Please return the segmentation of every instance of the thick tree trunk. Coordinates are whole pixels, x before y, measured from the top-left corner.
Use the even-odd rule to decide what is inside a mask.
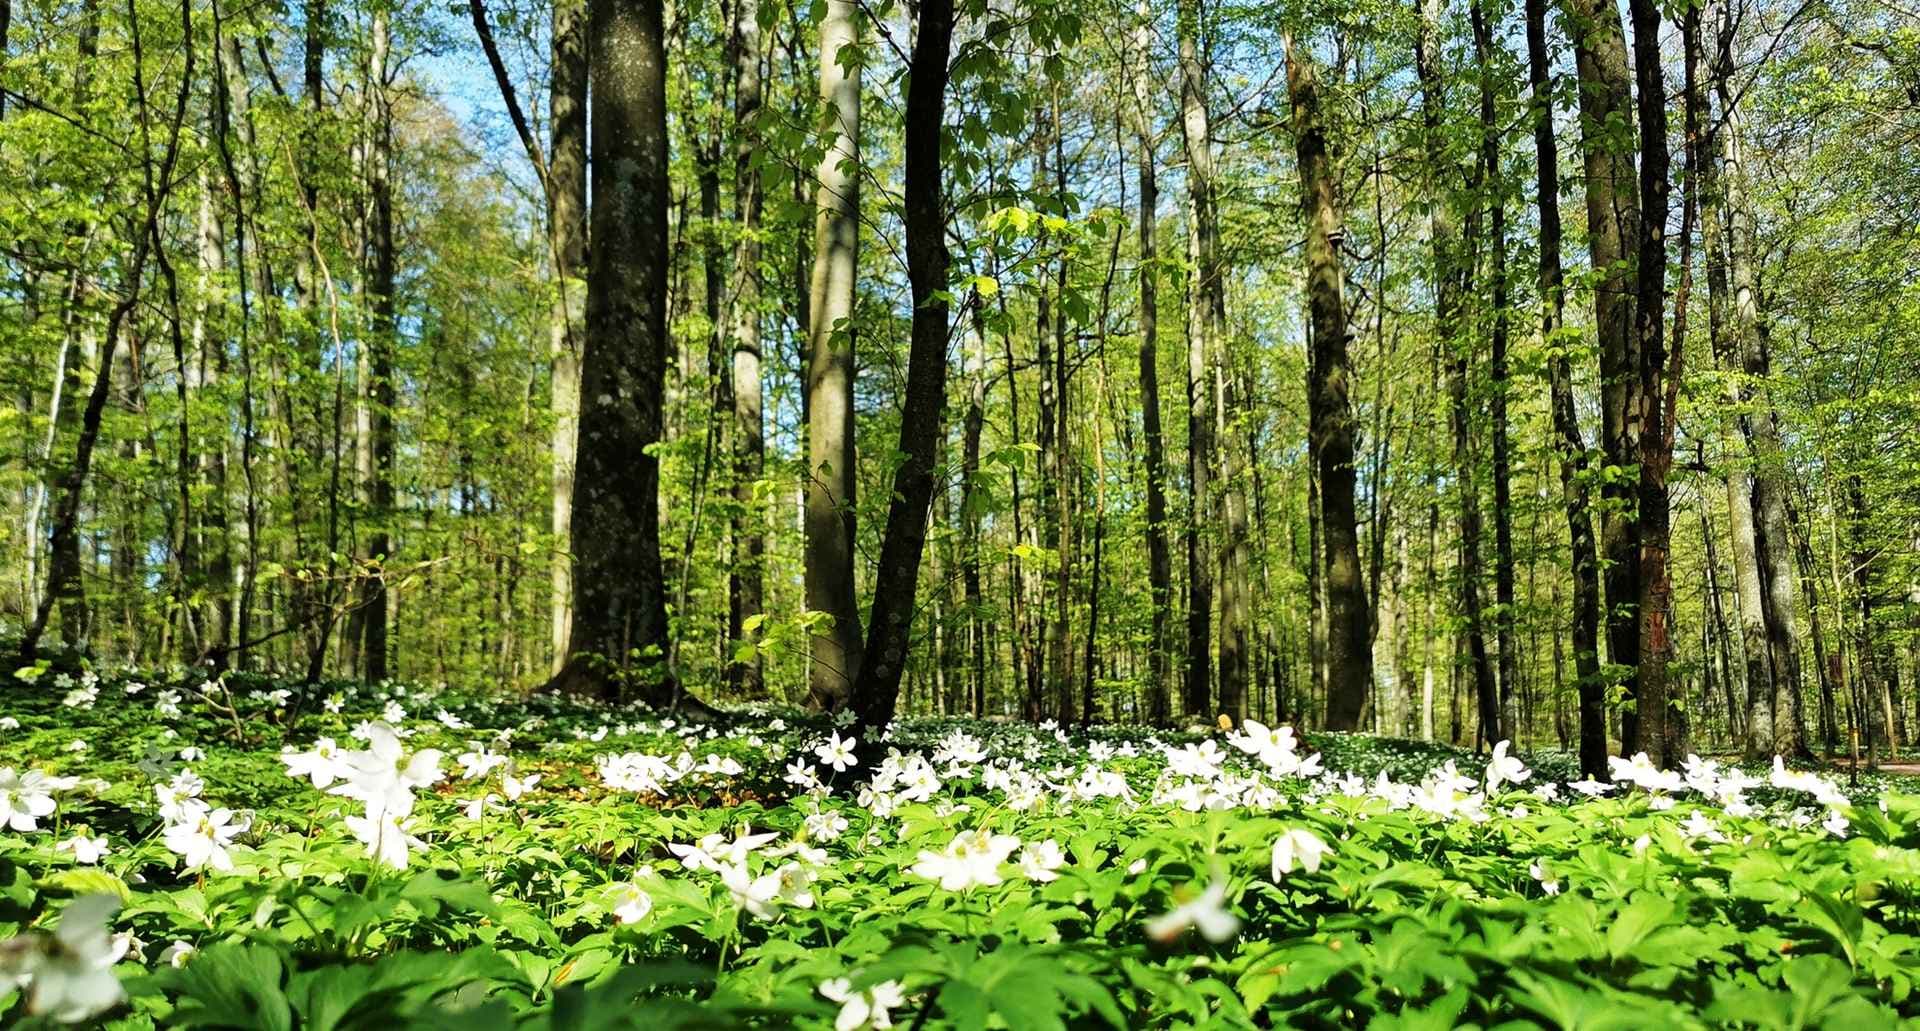
[[[1289,37],[1285,40],[1288,88],[1307,231],[1305,248],[1311,321],[1312,381],[1309,385],[1312,431],[1316,442],[1325,540],[1324,573],[1329,625],[1326,727],[1335,731],[1357,730],[1371,680],[1371,632],[1356,529],[1354,420],[1349,399],[1351,372],[1339,242],[1342,234],[1337,192],[1312,58]]]
[[[805,575],[807,609],[828,614],[833,625],[812,635],[808,705],[831,711],[845,705],[862,661],[862,640],[855,590],[855,326],[853,308],[858,263],[861,76],[859,65],[843,66],[841,49],[857,45],[861,12],[854,0],[829,0],[820,30],[820,97],[834,114],[831,142],[817,170],[815,253],[811,285],[807,372],[808,426]]]
[[[1538,281],[1541,300],[1542,339],[1546,345],[1552,409],[1563,501],[1567,520],[1572,585],[1571,640],[1579,705],[1579,753],[1582,772],[1595,780],[1606,774],[1607,745],[1604,692],[1599,659],[1600,596],[1598,563],[1586,480],[1587,454],[1574,401],[1571,364],[1567,355],[1572,343],[1564,324],[1564,276],[1562,262],[1558,154],[1554,131],[1550,57],[1546,37],[1546,0],[1526,0],[1525,10],[1536,163],[1536,199],[1540,223]]]
[[[1662,767],[1677,767],[1686,753],[1683,710],[1675,704],[1667,667],[1673,648],[1671,640],[1670,506],[1667,479],[1672,459],[1672,435],[1666,384],[1673,378],[1667,365],[1683,353],[1683,334],[1675,332],[1670,354],[1665,323],[1668,258],[1666,231],[1670,194],[1667,101],[1659,38],[1662,17],[1656,0],[1629,0],[1633,30],[1638,122],[1641,128],[1639,174],[1640,229],[1636,245],[1634,326],[1638,365],[1638,527],[1636,684],[1634,694],[1635,733],[1629,735],[1627,751],[1644,751]],[[1681,242],[1686,246],[1691,229],[1691,204]],[[1697,22],[1697,9],[1690,9],[1689,18]],[[1684,303],[1677,307],[1678,317],[1684,317]]]
[[[1631,247],[1639,235],[1640,203],[1635,184],[1635,113],[1624,31],[1618,7],[1609,0],[1564,0],[1579,84],[1581,140],[1590,267],[1595,270],[1594,303],[1601,380],[1602,450],[1607,466],[1624,470],[1637,463],[1639,358],[1635,324],[1635,283]],[[1637,490],[1625,477],[1613,476],[1601,482],[1601,549],[1609,665],[1638,669],[1638,555]]]
[[[935,486],[934,471],[937,446],[943,435],[949,309],[945,296],[949,267],[941,158],[947,73],[953,28],[953,0],[923,0],[920,7],[906,99],[903,202],[909,281],[913,307],[906,393],[898,447],[904,459],[896,471],[875,581],[876,588],[865,661],[855,687],[853,705],[859,724],[863,760],[871,765],[881,752],[878,736],[894,715],[900,677],[909,653],[919,567],[925,543],[928,512]]]
[[[648,0],[589,0],[590,73],[594,82],[591,247],[582,374],[583,405],[574,492],[575,536],[574,618],[568,663],[549,686],[613,697],[629,692],[655,706],[676,702],[679,688],[665,662],[670,644],[660,543],[658,458],[649,448],[661,439],[667,347],[668,203],[669,178],[666,119],[666,65],[661,6]]]

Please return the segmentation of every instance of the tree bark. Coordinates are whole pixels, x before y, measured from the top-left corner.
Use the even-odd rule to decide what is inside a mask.
[[[655,706],[674,703],[679,693],[674,673],[665,663],[670,644],[659,528],[659,461],[652,448],[661,440],[667,348],[668,204],[669,180],[666,116],[666,63],[661,6],[648,0],[589,0],[590,74],[596,85],[592,109],[591,248],[582,371],[583,404],[573,502],[575,525],[574,621],[567,664],[549,686],[613,697],[630,693]]]
[[[1158,322],[1158,254],[1156,231],[1158,198],[1150,78],[1151,19],[1144,4],[1139,12],[1134,42],[1136,67],[1133,76],[1140,199],[1138,221],[1138,364],[1145,450],[1147,538],[1150,606],[1148,721],[1155,726],[1166,726],[1172,719],[1168,617],[1172,606],[1171,571],[1165,479],[1166,461],[1160,409],[1157,344]]]
[[[1181,124],[1188,162],[1189,257],[1193,270],[1189,277],[1186,331],[1187,356],[1189,513],[1186,535],[1188,582],[1187,642],[1183,700],[1187,717],[1212,717],[1212,617],[1215,571],[1208,557],[1206,525],[1212,505],[1215,419],[1209,366],[1212,323],[1209,283],[1217,283],[1218,271],[1210,245],[1203,237],[1202,226],[1212,226],[1212,162],[1204,64],[1200,49],[1201,0],[1179,0],[1177,22],[1180,74]]]
[[[1565,0],[1567,22],[1576,54],[1589,264],[1595,270],[1594,311],[1599,350],[1602,429],[1601,444],[1606,473],[1601,478],[1600,540],[1610,681],[1617,674],[1631,678],[1638,665],[1638,630],[1634,609],[1638,601],[1638,555],[1637,492],[1626,472],[1638,461],[1638,352],[1635,331],[1633,258],[1628,249],[1639,235],[1640,201],[1634,184],[1635,116],[1624,30],[1617,5],[1607,0]]]
[[[1641,130],[1639,172],[1640,225],[1636,243],[1634,329],[1638,363],[1638,527],[1636,680],[1633,728],[1624,747],[1629,751],[1644,751],[1661,767],[1677,767],[1686,754],[1683,710],[1674,704],[1667,666],[1673,648],[1671,640],[1670,507],[1667,479],[1672,460],[1673,437],[1667,392],[1670,359],[1677,364],[1683,352],[1683,333],[1674,333],[1670,356],[1666,328],[1667,223],[1670,191],[1667,98],[1660,49],[1661,15],[1657,0],[1629,0],[1633,30],[1637,117]],[[1683,247],[1690,241],[1691,203],[1684,216]],[[1685,303],[1676,307],[1676,318],[1684,318]],[[1689,8],[1688,18],[1697,23],[1697,8]]]
[[[862,640],[855,590],[855,327],[853,308],[858,262],[861,71],[842,64],[841,48],[857,45],[861,12],[854,0],[829,0],[820,30],[820,98],[833,112],[832,136],[817,172],[815,255],[810,290],[807,375],[808,467],[806,508],[805,589],[808,609],[828,614],[833,625],[812,635],[808,704],[819,710],[835,710],[845,705],[862,661]]]
[[[1436,327],[1440,346],[1447,356],[1449,408],[1459,532],[1458,601],[1468,651],[1481,736],[1489,746],[1501,737],[1497,678],[1486,647],[1484,605],[1481,597],[1483,528],[1469,398],[1470,347],[1463,337],[1467,321],[1465,308],[1473,262],[1466,249],[1475,232],[1462,233],[1455,210],[1463,203],[1446,171],[1456,166],[1444,134],[1445,88],[1441,38],[1443,0],[1423,0],[1419,35],[1416,41],[1416,70],[1421,90],[1426,154],[1433,182],[1429,206],[1430,230],[1435,265]],[[1466,195],[1477,195],[1479,183],[1468,182]]]
[[[1355,497],[1355,430],[1349,395],[1351,372],[1339,242],[1342,234],[1336,187],[1312,58],[1289,37],[1285,39],[1288,89],[1307,229],[1306,256],[1311,325],[1312,375],[1309,386],[1312,432],[1316,442],[1325,543],[1324,579],[1328,608],[1328,675],[1325,727],[1334,731],[1358,730],[1372,676],[1368,605],[1358,546]]]
[[[365,489],[373,525],[364,554],[371,567],[362,587],[361,606],[365,679],[376,684],[389,676],[389,610],[385,566],[392,559],[393,539],[395,434],[393,416],[395,404],[394,357],[397,330],[395,312],[396,259],[393,220],[392,159],[392,110],[386,87],[390,40],[388,16],[385,8],[376,8],[372,18],[368,76],[374,117],[368,167],[370,211],[368,233],[372,259],[368,277],[372,319],[367,382],[362,386],[369,422],[370,477]]]
[[[763,612],[764,517],[757,501],[765,454],[760,319],[760,227],[763,204],[762,187],[755,156],[761,145],[758,123],[762,92],[758,0],[735,0],[730,48],[733,61],[735,149],[734,215],[737,225],[730,294],[731,388],[734,427],[733,448],[733,507],[730,530],[732,553],[729,574],[729,640],[744,641],[746,620]],[[729,665],[730,684],[736,694],[751,698],[765,695],[764,663],[756,650],[753,661]]]
[[[903,202],[909,282],[913,306],[906,394],[898,446],[904,460],[896,471],[878,567],[866,655],[854,692],[853,706],[859,723],[863,760],[870,765],[880,754],[879,732],[894,716],[899,682],[909,651],[919,567],[925,542],[928,513],[935,486],[934,469],[937,446],[943,435],[948,328],[946,223],[941,155],[947,76],[953,28],[953,0],[922,0],[910,67],[905,119]]]
[[[1558,154],[1554,131],[1550,57],[1546,37],[1546,0],[1526,0],[1525,10],[1536,163],[1536,200],[1540,223],[1538,271],[1542,335],[1545,346],[1562,495],[1569,535],[1570,572],[1572,583],[1571,641],[1579,705],[1579,754],[1582,773],[1597,780],[1607,772],[1607,746],[1604,690],[1599,661],[1600,594],[1596,551],[1586,476],[1588,457],[1575,406],[1568,349],[1574,344],[1564,325],[1564,274],[1562,265]]]

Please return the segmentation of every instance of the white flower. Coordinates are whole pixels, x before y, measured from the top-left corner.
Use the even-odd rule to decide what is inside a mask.
[[[161,951],[156,958],[156,962],[163,962],[174,968],[181,968],[198,951],[196,947],[183,940],[175,940]]]
[[[536,786],[541,779],[542,775],[534,774],[523,779],[517,778],[511,774],[504,774],[502,780],[502,788],[507,800],[516,801]]]
[[[1050,838],[1037,842],[1030,842],[1021,849],[1018,862],[1022,875],[1033,881],[1048,882],[1058,879],[1057,870],[1066,864],[1066,858],[1057,842]]]
[[[975,886],[996,885],[1003,882],[998,869],[1021,844],[1018,838],[1006,835],[997,835],[985,829],[958,834],[941,853],[922,850],[911,872],[918,876],[937,881],[944,890],[961,891]]]
[[[0,730],[8,731],[17,730],[21,725],[17,719],[8,715],[7,717],[0,717]]]
[[[30,832],[38,829],[37,819],[52,814],[56,807],[51,794],[54,785],[42,771],[30,769],[20,775],[11,767],[0,768],[0,821],[16,832]]]
[[[849,828],[849,821],[837,811],[815,812],[806,817],[804,824],[806,836],[815,841],[828,842],[837,839]]]
[[[620,924],[627,925],[636,923],[648,915],[653,907],[653,901],[650,895],[635,882],[627,882],[615,886],[608,897],[609,911]]]
[[[1494,747],[1492,755],[1486,769],[1486,790],[1490,793],[1495,791],[1503,784],[1523,784],[1531,775],[1531,771],[1517,758],[1507,754],[1511,743],[1506,740],[1500,740]]]
[[[1829,811],[1828,815],[1822,823],[1822,827],[1835,837],[1842,838],[1846,837],[1849,827],[1849,820],[1841,811],[1835,809]]]
[[[1547,869],[1539,860],[1531,862],[1529,869],[1529,875],[1539,883],[1543,892],[1549,896],[1558,894],[1561,889],[1559,881],[1549,876]]]
[[[1240,926],[1240,920],[1224,907],[1228,882],[1216,876],[1199,896],[1148,922],[1145,927],[1146,933],[1155,941],[1166,944],[1177,938],[1190,926],[1197,927],[1204,938],[1216,944],[1223,943],[1236,936]]]
[[[319,737],[309,751],[302,752],[287,750],[280,757],[290,776],[296,779],[308,778],[316,789],[327,789],[334,783],[352,775],[354,768],[330,737]]]
[[[781,890],[781,879],[777,873],[764,874],[756,878],[750,875],[744,864],[727,863],[719,866],[717,871],[723,884],[729,891],[736,903],[759,919],[770,920],[780,915],[778,901]]]
[[[233,870],[233,863],[228,851],[229,844],[250,825],[248,821],[236,822],[230,810],[224,808],[210,809],[196,800],[186,804],[182,815],[186,818],[167,827],[163,836],[166,847],[183,858],[186,870],[197,870],[209,867],[222,872]]]
[[[1298,866],[1309,872],[1317,872],[1324,856],[1331,851],[1328,845],[1311,831],[1293,827],[1281,835],[1274,842],[1272,853],[1272,878],[1276,883]]]
[[[482,749],[475,749],[461,754],[457,758],[463,778],[469,780],[476,780],[485,776],[495,768],[507,762],[506,756]]]
[[[22,936],[0,945],[0,985],[23,982],[28,988],[27,1014],[47,1016],[58,1022],[78,1023],[108,1011],[125,1000],[125,994],[112,968],[125,954],[131,940],[109,933],[110,919],[121,903],[116,896],[103,894],[79,897],[63,909],[59,925],[51,935]]]
[[[413,791],[437,782],[442,776],[439,766],[441,752],[433,749],[422,750],[409,758],[403,752],[398,734],[386,723],[369,723],[355,729],[370,743],[367,750],[347,753],[344,758],[350,768],[342,783],[332,789],[332,793],[362,801],[369,815],[382,814],[398,820],[412,813]]]
[[[371,858],[393,869],[406,869],[409,864],[411,848],[425,848],[424,843],[409,834],[407,828],[411,821],[404,823],[391,811],[370,812],[365,817],[349,816],[343,821],[348,829],[367,849]]]
[[[822,763],[831,767],[837,772],[843,772],[857,763],[854,750],[858,743],[857,737],[842,739],[836,731],[830,735],[829,740],[817,746],[814,751]]]
[[[889,1028],[893,1026],[889,1010],[906,1004],[905,989],[899,982],[889,980],[857,992],[852,989],[850,979],[836,978],[824,982],[817,988],[821,995],[831,1001],[841,1003],[842,1007],[835,1020],[835,1031],[855,1031],[866,1028]]]
[[[486,793],[481,796],[461,803],[464,817],[469,820],[481,820],[487,812],[503,812],[509,808],[502,804],[496,794]]]
[[[690,872],[704,869],[717,871],[724,865],[744,866],[747,856],[760,847],[779,838],[777,833],[748,834],[743,830],[730,842],[719,833],[704,836],[694,845],[670,843],[666,846]]]
[[[83,865],[95,865],[109,852],[109,842],[105,837],[91,837],[77,833],[71,838],[57,844],[56,849],[73,853],[76,863]]]
[[[160,691],[155,697],[155,713],[163,718],[175,718],[181,714],[180,703],[183,697],[180,692],[168,689]]]

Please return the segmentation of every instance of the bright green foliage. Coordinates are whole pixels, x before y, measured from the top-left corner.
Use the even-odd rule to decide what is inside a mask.
[[[1918,1011],[1911,992],[1920,973],[1920,798],[1862,787],[1844,837],[1784,819],[1806,796],[1760,787],[1747,817],[1687,797],[1673,807],[1646,792],[1551,803],[1526,789],[1566,768],[1564,758],[1534,756],[1535,782],[1487,797],[1483,821],[1388,807],[1368,778],[1416,781],[1446,758],[1472,778],[1479,764],[1447,749],[1352,738],[1309,740],[1329,766],[1361,775],[1341,791],[1332,777],[1279,779],[1280,801],[1261,810],[1195,811],[1148,801],[1167,777],[1157,737],[1104,728],[1071,735],[966,721],[919,721],[895,728],[896,745],[929,756],[965,732],[988,758],[937,760],[939,792],[884,808],[869,795],[793,794],[781,766],[807,762],[828,730],[790,712],[734,716],[711,730],[637,712],[324,686],[307,701],[315,711],[288,729],[253,696],[275,685],[235,679],[173,720],[154,716],[155,685],[130,698],[108,677],[91,708],[59,706],[48,690],[14,708],[32,723],[0,749],[0,764],[105,779],[65,793],[38,832],[0,834],[0,936],[52,924],[75,897],[106,892],[126,900],[112,927],[139,940],[116,969],[131,1000],[108,1025],[291,1028],[406,1026],[643,1027],[830,1026],[841,1010],[820,985],[847,977],[855,994],[895,981],[905,993],[892,1021],[934,1027],[1832,1027],[1888,1026]],[[375,865],[338,819],[358,807],[285,775],[278,742],[332,736],[413,707],[407,751],[498,752],[512,764],[469,783],[457,771],[419,799],[411,829],[423,842],[404,871]],[[173,752],[191,743],[208,803],[251,807],[254,825],[232,846],[233,872],[184,873],[158,836],[151,784],[181,767]],[[775,834],[745,861],[757,873],[800,857],[817,875],[808,898],[756,916],[711,872],[684,866],[666,846],[747,832]],[[1035,879],[1017,862],[998,868],[1003,882],[948,892],[913,867],[975,827],[1061,848],[1053,879]],[[740,774],[691,775],[657,795],[609,789],[595,759],[631,752],[671,759],[685,749],[694,763],[739,762]],[[1213,945],[1193,931],[1155,942],[1144,926],[1218,880],[1240,933]],[[1308,831],[1331,847],[1316,869],[1273,870],[1272,843],[1286,831]],[[1051,773],[1060,789],[1024,802],[981,784],[989,767]],[[1139,801],[1081,796],[1070,787],[1085,766],[1117,772]],[[52,847],[82,825],[112,844],[98,867]],[[468,817],[464,801],[500,789],[502,771],[537,786]],[[617,916],[635,886],[650,902],[632,923]],[[174,940],[194,947],[177,967],[160,954]],[[0,1012],[21,1017],[17,995]]]

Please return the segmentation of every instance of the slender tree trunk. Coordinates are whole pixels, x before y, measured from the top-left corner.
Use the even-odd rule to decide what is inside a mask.
[[[755,156],[761,145],[758,121],[763,99],[760,69],[759,0],[734,0],[732,37],[729,44],[733,60],[735,149],[734,214],[737,225],[730,294],[731,381],[734,425],[733,460],[732,560],[729,571],[729,640],[747,639],[746,620],[763,613],[764,516],[757,498],[764,467],[764,452],[760,281],[762,189]],[[730,684],[737,695],[757,699],[765,694],[764,663],[756,650],[753,660],[729,665]]]
[[[898,449],[904,458],[896,471],[876,577],[869,640],[852,701],[859,725],[863,760],[871,765],[881,752],[878,734],[893,718],[901,673],[909,652],[914,602],[930,503],[935,488],[934,469],[937,446],[943,435],[948,327],[948,268],[941,146],[953,22],[953,0],[922,0],[910,67],[905,123],[903,203],[910,293],[913,305],[906,392]]]
[[[366,558],[377,567],[365,581],[361,601],[364,631],[365,674],[367,681],[378,683],[389,676],[389,612],[385,567],[392,560],[393,546],[395,435],[393,417],[396,397],[393,366],[397,332],[395,309],[396,256],[393,223],[392,158],[392,112],[386,84],[390,40],[387,10],[377,7],[372,20],[369,76],[374,112],[369,168],[371,266],[368,284],[371,296],[372,320],[367,383],[363,386],[369,419],[370,480],[365,487],[374,525],[368,540]]]
[[[1165,479],[1166,459],[1161,421],[1157,344],[1158,322],[1158,254],[1156,231],[1158,201],[1149,60],[1152,33],[1149,13],[1143,5],[1139,12],[1134,44],[1136,66],[1133,74],[1139,183],[1138,248],[1139,335],[1138,362],[1145,449],[1147,524],[1150,606],[1148,721],[1155,726],[1167,725],[1172,718],[1168,616],[1172,606],[1171,571]]]
[[[1422,0],[1420,33],[1416,41],[1416,70],[1421,86],[1426,155],[1434,182],[1429,206],[1430,230],[1435,264],[1436,332],[1447,359],[1454,484],[1458,505],[1458,600],[1470,659],[1480,732],[1489,746],[1501,736],[1498,685],[1486,645],[1481,582],[1483,575],[1481,510],[1469,398],[1470,343],[1464,339],[1467,321],[1466,300],[1473,263],[1467,245],[1477,233],[1460,231],[1455,210],[1463,203],[1446,171],[1456,166],[1442,128],[1446,102],[1441,39],[1443,0]],[[1467,183],[1469,198],[1478,192],[1478,183]]]
[[[984,503],[980,490],[981,441],[985,420],[986,384],[986,335],[977,299],[968,313],[966,367],[968,382],[968,403],[963,422],[961,525],[963,539],[962,572],[971,647],[969,708],[976,719],[985,715],[987,700],[987,623],[980,557],[982,543],[980,511]]]
[[[1546,37],[1546,0],[1526,0],[1525,10],[1536,163],[1536,200],[1540,223],[1538,282],[1541,300],[1542,338],[1546,345],[1552,409],[1564,506],[1568,528],[1572,586],[1571,641],[1579,703],[1579,753],[1582,772],[1596,780],[1606,773],[1607,746],[1604,691],[1599,659],[1600,595],[1598,565],[1586,478],[1587,452],[1575,407],[1569,351],[1573,343],[1564,324],[1564,276],[1562,262],[1558,154],[1554,131],[1550,57]]]
[[[1339,243],[1343,233],[1331,158],[1312,58],[1288,36],[1285,42],[1288,88],[1307,228],[1306,255],[1313,362],[1309,391],[1312,431],[1316,440],[1325,540],[1325,571],[1329,632],[1326,728],[1338,731],[1357,730],[1372,677],[1368,604],[1358,545],[1355,496],[1355,427],[1349,396],[1352,371],[1348,354],[1348,334]]]
[[[1496,632],[1499,676],[1499,722],[1503,738],[1515,736],[1519,724],[1515,707],[1520,665],[1515,627],[1516,596],[1510,454],[1507,396],[1510,386],[1508,354],[1509,336],[1505,186],[1501,160],[1503,135],[1496,101],[1493,26],[1482,0],[1475,0],[1470,11],[1478,71],[1480,111],[1483,128],[1480,151],[1481,175],[1487,180],[1490,315],[1491,443],[1494,489]]]
[[[586,0],[555,0],[551,14],[550,157],[547,201],[550,244],[556,288],[550,315],[550,400],[552,427],[549,441],[551,502],[548,524],[555,550],[550,569],[549,637],[555,671],[568,655],[573,614],[572,553],[573,494],[580,432],[582,354],[586,347],[585,322],[588,229],[587,220],[588,16]]]
[[[1213,707],[1212,674],[1212,612],[1214,601],[1214,569],[1208,557],[1206,525],[1211,508],[1215,419],[1209,367],[1211,322],[1208,290],[1219,274],[1201,228],[1212,224],[1212,162],[1204,61],[1200,47],[1202,8],[1200,0],[1179,0],[1177,22],[1180,72],[1181,124],[1188,162],[1189,258],[1194,270],[1189,276],[1187,314],[1188,471],[1191,497],[1186,535],[1188,574],[1187,652],[1183,699],[1186,716],[1209,718]]]
[[[807,373],[808,427],[805,581],[808,609],[828,614],[833,624],[811,637],[810,707],[835,711],[846,703],[862,662],[862,640],[855,590],[855,324],[853,309],[858,262],[861,71],[843,64],[842,48],[857,47],[862,14],[854,0],[829,0],[820,30],[820,97],[833,113],[832,135],[817,172],[815,255],[811,286]]]

